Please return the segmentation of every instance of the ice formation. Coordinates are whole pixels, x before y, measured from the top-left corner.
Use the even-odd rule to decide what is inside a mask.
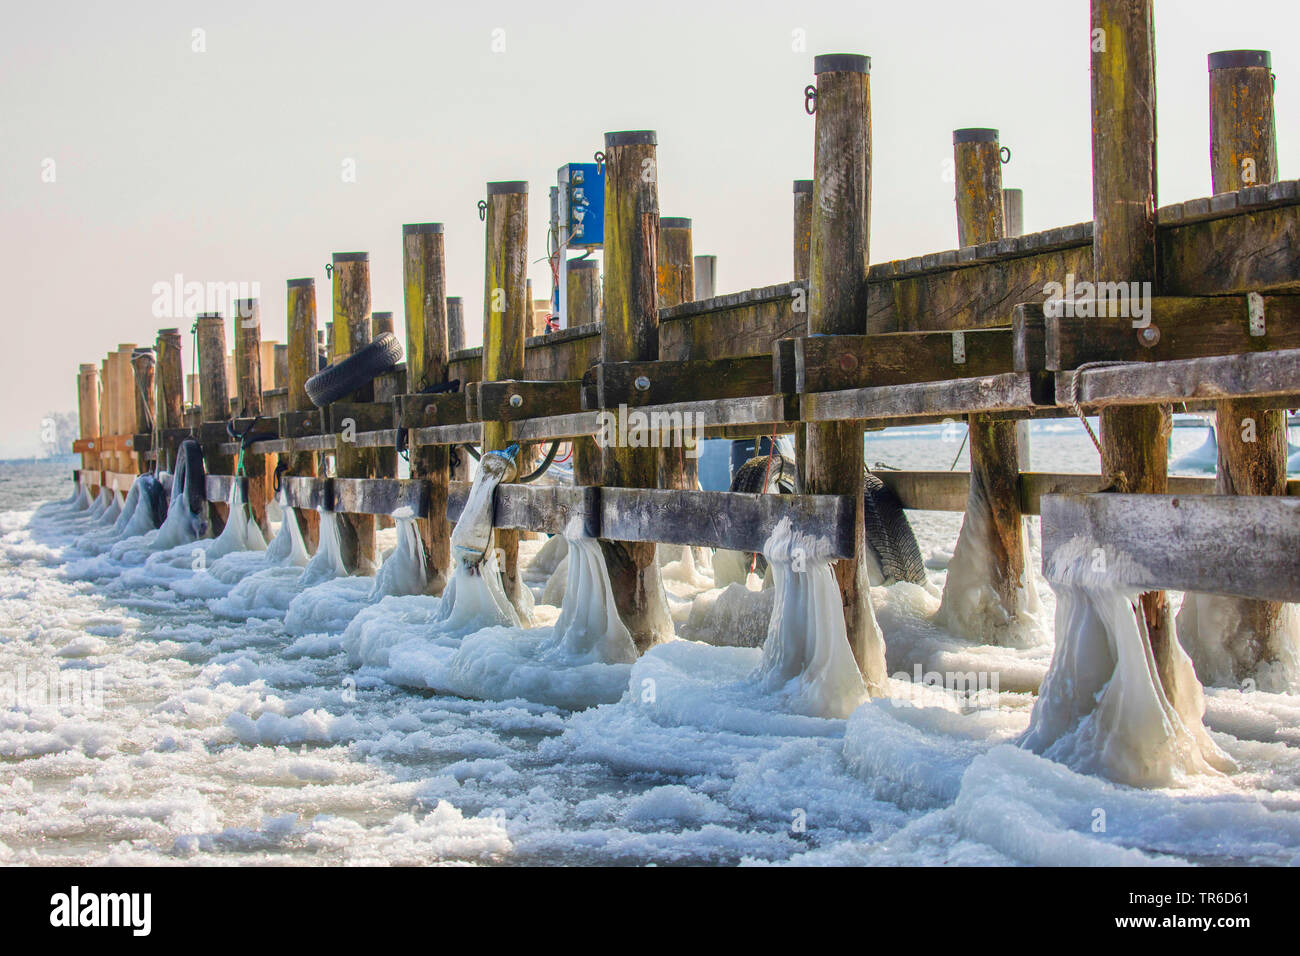
[[[826,542],[795,533],[788,518],[781,521],[764,546],[763,552],[772,570],[776,594],[761,663],[755,676],[763,690],[789,693],[793,709],[822,717],[845,717],[869,695],[848,640],[839,588],[830,566],[831,556]]]
[[[1024,574],[1014,590],[1014,608],[1005,608],[991,575],[999,565],[988,544],[996,537],[988,525],[989,513],[987,507],[968,507],[952,556],[947,565],[947,576],[940,605],[936,617],[936,623],[955,634],[977,642],[1012,647],[1028,647],[1045,641],[1045,622],[1041,619],[1042,607],[1032,573]],[[1020,530],[1022,554],[1029,554],[1023,520]]]
[[[306,566],[310,559],[295,508],[281,507],[282,519],[278,531],[266,548],[266,557],[268,564],[302,567]]]
[[[339,514],[321,509],[320,514],[320,525],[318,547],[316,553],[310,560],[304,569],[297,583],[300,590],[337,578],[347,577],[349,573],[344,563],[342,553],[342,543]]]
[[[1250,679],[1258,689],[1274,692],[1286,692],[1300,687],[1300,606],[1284,603],[1274,628],[1267,633],[1256,633],[1255,625],[1248,617],[1252,602],[1225,596],[1188,592],[1175,620],[1178,639],[1192,661],[1203,686],[1240,687]]]
[[[1217,470],[1218,454],[1215,424],[1209,424],[1204,442],[1199,447],[1180,456],[1169,465],[1169,471],[1197,471],[1213,473]]]
[[[597,540],[583,536],[579,519],[573,519],[565,533],[568,544],[568,579],[560,615],[554,627],[554,639],[547,652],[577,661],[607,663],[628,663],[636,658],[636,650],[628,630],[619,618],[603,554]]]
[[[401,509],[393,515],[397,531],[397,546],[385,559],[375,578],[368,597],[368,601],[377,601],[385,596],[415,595],[424,593],[427,582],[427,574],[423,544],[412,512],[408,509]]]
[[[191,510],[189,504],[190,496],[189,481],[183,473],[178,477],[173,477],[169,505],[166,518],[160,527],[158,534],[149,544],[153,550],[165,550],[195,541],[207,535],[208,525],[204,516]]]
[[[1057,596],[1055,652],[1021,746],[1084,773],[1094,773],[1133,787],[1176,786],[1190,776],[1230,771],[1234,765],[1212,740],[1203,723],[1205,700],[1191,662],[1176,641],[1171,641],[1165,681],[1161,679],[1143,616],[1135,612],[1136,592],[1126,593],[1114,585],[1115,574],[1094,569],[1094,544],[1078,537],[1055,555],[1046,573]],[[1105,565],[1112,573],[1130,558],[1107,551]]]
[[[245,503],[243,495],[242,482],[233,480],[228,501],[228,516],[223,530],[208,549],[207,555],[208,559],[214,559],[229,553],[241,551],[265,551],[268,546],[260,527],[253,517],[250,506]]]

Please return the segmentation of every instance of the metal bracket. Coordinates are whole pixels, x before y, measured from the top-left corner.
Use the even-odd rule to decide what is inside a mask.
[[[966,345],[963,331],[952,331],[952,356],[954,364],[960,365],[965,364],[967,359],[966,352]]]
[[[1262,295],[1257,292],[1249,292],[1247,295],[1249,335],[1253,337],[1260,337],[1266,335],[1266,327],[1264,303]]]

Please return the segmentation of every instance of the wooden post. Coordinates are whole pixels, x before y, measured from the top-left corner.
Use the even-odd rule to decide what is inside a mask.
[[[225,326],[224,320],[219,313],[204,313],[197,316],[197,350],[200,384],[200,422],[224,422],[230,419],[230,405],[227,376]],[[233,462],[230,456],[221,454],[214,443],[204,445],[205,469],[212,474],[232,474]],[[228,510],[224,503],[210,503],[209,512],[213,536],[218,535],[224,526]]]
[[[110,367],[112,363],[112,353],[108,353],[100,364],[99,427],[99,435],[101,439],[101,447],[98,457],[100,470],[111,470],[114,466],[114,455],[102,449],[102,440],[114,435],[113,402],[112,396],[113,388],[113,375]]]
[[[272,389],[287,388],[289,374],[288,369],[288,347],[284,344],[274,344],[272,364]]]
[[[154,350],[148,347],[143,347],[133,350],[131,362],[133,374],[133,391],[135,399],[134,434],[154,434],[156,391],[156,360]],[[143,453],[136,454],[138,472],[143,473],[148,470],[147,461]]]
[[[163,439],[164,430],[183,428],[184,390],[184,375],[182,355],[182,337],[178,328],[159,329],[155,346],[157,361],[154,446],[157,454],[157,466],[160,471],[173,469],[175,445],[167,445]]]
[[[465,349],[464,318],[463,297],[453,296],[446,299],[448,336],[448,348],[449,354]]]
[[[316,373],[319,365],[316,294],[314,278],[306,277],[287,280],[287,320],[286,343],[288,368],[286,407],[289,413],[300,412],[315,412],[315,407],[306,391],[305,382]],[[311,477],[319,474],[318,457],[314,452],[296,452],[286,458],[287,474],[292,476]],[[314,509],[295,509],[307,546],[313,549],[318,545],[320,516]]]
[[[567,265],[567,297],[568,313],[567,320],[569,328],[599,323],[602,315],[601,284],[599,261],[593,258],[570,259]],[[601,450],[594,438],[588,436],[573,438],[572,447],[573,472],[575,484],[589,486],[600,484],[602,467]]]
[[[694,272],[695,278],[694,301],[712,298],[716,295],[716,279],[717,255],[694,255]]]
[[[962,548],[961,538],[980,535],[984,540],[965,544],[988,556],[988,578],[1009,628],[1018,626],[1026,581],[1026,554],[1018,487],[1020,457],[1016,422],[976,414],[968,415],[971,469],[967,507],[957,547]],[[999,136],[996,129],[970,128],[953,132],[959,246],[964,248],[998,240],[1004,236],[1004,215]],[[950,598],[946,587],[940,613]]]
[[[870,58],[861,55],[839,54],[815,57],[816,90],[814,188],[810,236],[808,334],[860,334],[865,333],[871,180]],[[847,495],[855,502],[855,560],[835,562],[834,571],[840,588],[848,638],[869,690],[875,695],[884,692],[886,675],[883,641],[871,607],[864,554],[865,538],[863,503],[863,423],[846,421],[829,423],[809,423],[806,427],[805,493]]]
[[[446,296],[444,227],[441,222],[403,225],[404,306],[407,349],[407,392],[416,392],[435,384],[448,381],[448,300]],[[451,573],[450,524],[446,519],[450,476],[450,450],[448,446],[420,446],[411,431],[408,435],[410,477],[428,480],[430,488],[429,518],[416,521],[424,546],[428,593],[441,594]]]
[[[810,274],[810,254],[814,184],[814,180],[793,180],[793,235],[794,279],[799,280],[807,280]]]
[[[137,402],[134,369],[132,363],[135,344],[119,344],[116,360],[115,402],[119,436],[128,440],[136,432],[136,420]],[[118,459],[116,471],[128,473],[136,470],[134,451],[124,450],[118,452]]]
[[[196,373],[190,373],[186,374],[187,390],[190,405],[197,408],[201,406],[201,383],[200,376]]]
[[[235,299],[235,355],[236,385],[240,408],[240,417],[257,418],[263,414],[263,396],[260,304],[258,299]],[[245,451],[243,457],[244,472],[249,478],[247,503],[255,520],[269,541],[270,527],[266,512],[266,503],[274,497],[273,481],[275,465],[274,456]]]
[[[601,362],[654,361],[659,359],[658,282],[657,254],[660,227],[657,182],[657,136],[652,130],[605,133],[605,265],[604,320],[601,339]],[[601,541],[619,614],[640,651],[673,636],[674,631],[658,567],[655,543]],[[657,482],[655,449],[615,447],[602,448],[602,485],[617,487],[654,488]]]
[[[371,284],[368,252],[334,253],[332,258],[333,346],[331,362],[337,363],[371,342]],[[335,450],[336,476],[347,478],[379,478],[379,462],[377,453],[370,449],[360,449],[340,438]],[[340,514],[340,529],[350,529],[355,541],[357,570],[362,571],[376,562],[376,521],[374,515],[356,514]],[[372,387],[368,385],[347,399],[358,402],[368,402],[374,397]],[[349,550],[350,543],[345,536],[344,549]]]
[[[1094,198],[1093,281],[1152,283],[1157,279],[1155,220],[1157,191],[1156,168],[1156,105],[1153,0],[1091,0],[1091,73],[1093,182]],[[1171,425],[1170,406],[1115,406],[1103,409],[1099,417],[1103,472],[1113,478],[1119,490],[1136,493],[1164,494],[1167,488],[1168,442]],[[1155,660],[1168,692],[1175,686],[1167,671],[1171,658],[1173,632],[1166,593],[1148,592],[1139,597]],[[1129,318],[1102,317],[1095,321],[1132,324]]]
[[[522,180],[487,183],[482,381],[524,378],[525,340],[532,309],[527,294],[527,213],[528,183]],[[496,547],[504,558],[501,569],[506,593],[517,608],[522,607],[518,557],[519,531],[496,529]],[[483,422],[481,451],[502,450],[509,444],[505,422]],[[521,447],[520,460],[525,457]]]
[[[1220,51],[1209,55],[1212,180],[1214,195],[1278,181],[1278,175],[1271,56],[1267,50]],[[1222,494],[1253,495],[1282,495],[1286,493],[1288,443],[1285,410],[1269,407],[1275,403],[1259,400],[1228,400],[1217,403],[1218,464],[1216,490]],[[1282,623],[1282,603],[1241,599],[1221,599],[1232,602],[1239,622],[1239,639],[1249,650],[1239,657],[1259,663],[1274,655]],[[1253,665],[1237,675],[1240,680],[1253,675]]]
[[[1023,190],[1018,188],[1003,188],[1002,193],[1003,223],[1003,236],[1009,238],[1020,237],[1023,233]]]
[[[373,312],[371,318],[371,331],[372,339],[385,332],[393,333],[395,330],[393,314],[390,310],[389,312]]]
[[[396,479],[398,475],[398,455],[395,447],[387,446],[371,450],[376,460],[376,476],[382,478]],[[395,328],[393,314],[390,310],[383,312],[371,312],[371,333],[372,339],[383,333],[395,333]],[[377,529],[389,529],[395,527],[395,520],[389,515],[377,515],[376,520]]]
[[[79,438],[93,441],[95,446],[92,450],[81,452],[82,469],[88,471],[98,471],[100,467],[100,456],[98,448],[98,440],[100,436],[100,376],[99,369],[93,362],[79,365],[78,384]]]
[[[695,284],[691,218],[661,217],[659,238],[657,283],[658,309],[669,308],[694,299]],[[688,456],[683,445],[658,449],[658,487],[666,489],[693,490],[697,489],[697,457]]]

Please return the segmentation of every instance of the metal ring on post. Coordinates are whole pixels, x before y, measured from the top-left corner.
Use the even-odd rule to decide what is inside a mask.
[[[816,105],[817,89],[815,85],[810,84],[804,89],[805,103],[805,110],[808,115],[814,115],[816,111]]]
[[[477,208],[480,220],[485,222],[487,210],[487,204],[485,200],[479,200],[477,204]]]
[[[1008,164],[1011,159],[1011,152],[1010,148],[1006,146],[1002,146],[999,151],[1000,159],[1003,164]]]

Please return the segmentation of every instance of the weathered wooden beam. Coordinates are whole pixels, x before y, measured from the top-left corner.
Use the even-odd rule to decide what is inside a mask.
[[[781,340],[776,356],[775,387],[790,384],[800,393],[988,376],[1013,371],[1015,336],[1011,328],[946,332],[909,332],[866,335],[823,335]]]
[[[247,501],[248,487],[248,477],[216,474],[206,474],[205,479],[205,495],[207,501],[224,504],[229,502],[232,489],[237,481],[241,488],[241,492]]]
[[[725,359],[663,360],[648,362],[628,362],[600,363],[594,367],[595,395],[599,408],[616,409],[625,404],[629,408],[682,402],[770,396],[773,391],[772,358],[766,354]]]
[[[1043,571],[1050,581],[1070,581],[1063,571],[1082,558],[1095,568],[1103,561],[1106,584],[1133,589],[1169,589],[1219,594],[1271,601],[1300,601],[1300,499],[1272,496],[1109,494],[1049,495],[1043,498],[1042,537]]]
[[[814,180],[793,180],[793,254],[794,276],[796,280],[805,280],[809,279]]]
[[[394,411],[391,404],[371,402],[339,401],[331,404],[322,410],[325,424],[323,431],[336,434],[348,431],[357,435],[363,433],[393,428]]]
[[[578,380],[558,381],[511,381],[475,382],[471,387],[476,415],[481,421],[509,422],[529,418],[546,417],[571,414],[581,410],[582,381]]]
[[[430,513],[430,482],[423,480],[334,478],[331,482],[331,496],[328,509],[341,513],[390,516],[399,509],[409,509],[416,518],[427,518]]]
[[[1300,385],[1300,348],[1275,351],[1087,369],[1080,372],[1062,372],[1056,378],[1056,401],[1068,406],[1076,393],[1080,405],[1087,410],[1120,405],[1136,405],[1208,399],[1253,398],[1265,399],[1263,407],[1281,408],[1294,407],[1294,398]]]
[[[467,393],[461,391],[427,394],[404,394],[395,397],[394,401],[396,422],[400,428],[417,429],[440,425],[458,425],[468,422]]]
[[[1055,396],[1036,394],[1034,377],[1026,373],[1007,373],[999,375],[948,381],[917,383],[800,395],[802,421],[808,422],[829,422],[845,420],[864,420],[881,421],[898,418],[959,416],[975,412],[994,412],[1027,410],[1051,400]]]
[[[567,486],[541,486],[504,484],[497,487],[494,499],[493,527],[562,534],[575,517],[581,519],[586,536],[595,537],[599,536],[599,514],[595,503],[600,492],[599,487]],[[471,486],[470,482],[451,482],[447,515],[450,520],[458,519],[464,507]]]
[[[281,494],[287,506],[296,510],[299,515],[305,512],[317,513],[319,509],[332,509],[331,483],[333,479],[310,476],[283,475],[280,480],[281,484]]]
[[[1046,369],[1071,369],[1093,361],[1160,361],[1300,347],[1300,295],[1254,295],[1245,296],[1152,297],[1146,315],[1131,319],[1105,300],[1073,302],[1069,315],[1060,314],[1066,306],[1034,304],[1017,306],[1017,322],[1023,322],[1025,328],[1042,327]]]

